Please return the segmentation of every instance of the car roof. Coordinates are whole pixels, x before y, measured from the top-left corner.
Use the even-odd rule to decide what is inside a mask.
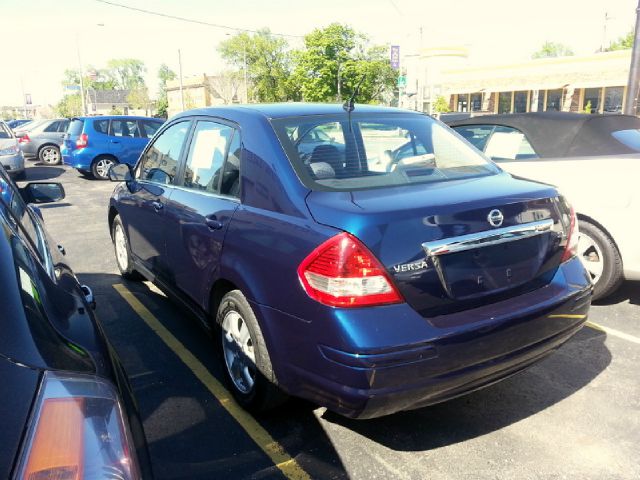
[[[611,132],[619,130],[640,128],[640,119],[631,115],[609,114],[587,114],[568,112],[529,112],[531,113],[485,115],[447,122],[452,127],[470,125],[498,125],[516,128],[524,133],[534,149],[540,157],[559,157],[588,155],[619,154],[638,153],[611,137]]]
[[[287,102],[288,103],[252,104],[234,105],[215,107],[210,107],[191,110],[178,114],[176,117],[199,115],[221,116],[239,114],[256,113],[270,119],[300,116],[317,115],[345,114],[342,104],[318,103],[294,102]],[[401,113],[422,114],[419,112],[375,105],[356,104],[353,113],[390,113],[394,114]]]
[[[97,115],[93,116],[84,116],[72,117],[71,120],[89,120],[112,119],[125,119],[134,120],[138,119],[153,120],[164,122],[165,121],[163,118],[149,117],[144,116],[122,115]]]

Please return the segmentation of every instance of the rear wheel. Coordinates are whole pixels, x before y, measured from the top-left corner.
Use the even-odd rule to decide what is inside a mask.
[[[113,220],[112,229],[112,239],[118,268],[122,277],[131,280],[141,280],[142,276],[134,269],[130,248],[121,219],[118,214]]]
[[[110,168],[114,165],[118,163],[113,157],[105,156],[100,156],[95,159],[92,164],[91,169],[94,178],[101,180],[105,180],[108,179],[108,173]]]
[[[41,162],[47,165],[57,165],[61,163],[61,158],[60,149],[56,146],[48,145],[41,148],[38,153],[38,157]]]
[[[251,412],[258,412],[270,409],[284,402],[287,397],[278,387],[262,332],[252,309],[245,297],[240,290],[232,290],[223,297],[219,306],[216,319],[222,346],[222,353],[226,380],[234,396],[240,405]]]
[[[593,300],[603,298],[614,292],[623,280],[623,273],[622,260],[614,241],[603,231],[593,224],[584,220],[580,220],[579,225],[578,248],[578,256],[591,277],[594,287]]]

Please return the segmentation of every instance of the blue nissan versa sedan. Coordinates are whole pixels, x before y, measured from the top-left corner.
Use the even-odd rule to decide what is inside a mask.
[[[124,277],[145,276],[192,310],[215,334],[229,385],[238,401],[248,410],[261,411],[282,402],[285,393],[305,398],[349,417],[369,418],[444,401],[503,379],[538,361],[567,341],[583,325],[590,306],[591,283],[575,253],[577,238],[575,215],[566,200],[551,186],[511,177],[445,126],[425,114],[382,107],[303,104],[271,104],[190,110],[167,121],[144,151],[134,169],[119,164],[110,171],[110,179],[124,181],[113,191],[108,215],[118,267]],[[313,151],[300,147],[311,134],[316,139]]]
[[[19,190],[0,166],[0,333],[0,479],[43,479],[117,478],[124,480],[152,478],[143,430],[133,395],[120,362],[107,340],[93,312],[93,295],[88,287],[81,286],[68,265],[63,249],[55,244],[44,228],[39,212],[31,203],[43,203],[63,199],[64,191],[59,183],[29,183]]]

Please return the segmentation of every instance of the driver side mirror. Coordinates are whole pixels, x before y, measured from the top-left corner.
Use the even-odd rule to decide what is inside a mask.
[[[56,202],[65,198],[65,192],[62,184],[58,183],[28,183],[23,187],[19,188],[20,194],[25,202],[29,204],[36,204]]]
[[[113,166],[109,169],[108,174],[109,180],[113,182],[129,182],[133,180],[133,175],[131,171],[131,168],[128,164],[122,163]]]

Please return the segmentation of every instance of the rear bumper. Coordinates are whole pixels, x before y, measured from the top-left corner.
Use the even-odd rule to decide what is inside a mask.
[[[91,163],[95,155],[88,149],[82,149],[70,150],[66,147],[63,146],[61,152],[63,164],[68,165],[76,169],[84,171],[89,171],[91,168]]]
[[[6,155],[0,156],[0,163],[7,171],[11,176],[19,175],[25,171],[25,163],[23,154],[21,152],[14,155]]]
[[[270,351],[276,374],[283,389],[294,395],[306,398],[346,416],[357,418],[371,418],[441,402],[491,384],[520,371],[554,351],[580,329],[586,320],[591,301],[591,286],[576,258],[560,267],[553,281],[544,288],[494,304],[433,319],[422,318],[406,304],[350,311],[334,309],[335,317],[307,322],[270,308],[256,305],[260,316],[270,330]],[[339,322],[338,337],[331,340],[322,330],[329,331],[335,322]]]

